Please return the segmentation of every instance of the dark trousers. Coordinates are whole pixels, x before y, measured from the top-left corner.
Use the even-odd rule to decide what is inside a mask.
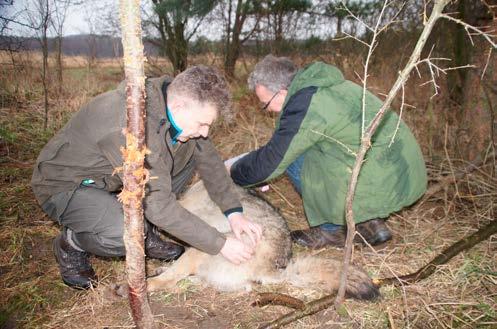
[[[70,229],[72,242],[81,249],[95,255],[107,257],[117,257],[125,255],[125,251],[123,239],[124,221],[124,217],[122,205],[117,199],[117,195],[91,185],[87,186],[81,185],[74,193],[65,210],[59,219],[60,224]],[[172,178],[172,191],[177,195],[182,192],[194,174],[194,165],[192,160],[179,174]],[[150,229],[150,224],[146,224],[146,230]]]

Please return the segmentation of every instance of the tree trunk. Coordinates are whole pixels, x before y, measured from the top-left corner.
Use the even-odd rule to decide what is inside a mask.
[[[167,42],[164,44],[165,52],[167,56],[171,62],[173,66],[174,75],[186,70],[188,62],[188,43],[186,39],[185,41],[183,28],[180,26],[174,26],[175,34],[174,38],[169,37]]]
[[[454,70],[455,79],[448,79],[452,98],[458,106],[459,110],[456,116],[458,127],[457,142],[461,157],[468,161],[472,161],[485,151],[489,144],[492,127],[490,123],[492,116],[485,101],[481,76],[486,67],[490,72],[494,66],[491,61],[487,66],[488,52],[487,41],[479,36],[468,37],[466,29],[458,24],[456,28],[456,38],[454,44],[454,66],[463,66],[469,64],[476,65],[473,68]],[[478,1],[460,0],[458,4],[458,10],[460,19],[467,23],[490,33],[492,26],[496,25],[492,11],[482,2]]]
[[[174,71],[175,75],[180,73],[186,69],[188,65],[188,43],[189,42],[184,39],[183,33],[182,32],[180,39],[177,43],[175,49],[176,50],[175,57],[175,62],[173,63]]]
[[[144,241],[144,221],[142,200],[143,200],[148,173],[144,167],[144,161],[147,151],[145,144],[145,83],[143,46],[141,34],[140,0],[120,0],[120,10],[126,84],[126,95],[127,127],[125,131],[126,141],[126,148],[123,152],[123,192],[118,196],[123,205],[125,226],[124,231],[124,241],[126,252],[126,267],[129,290],[128,297],[133,318],[137,328],[153,328],[153,317],[148,301],[146,283]]]
[[[235,18],[235,22],[233,28],[228,28],[228,33],[226,37],[226,51],[225,55],[224,68],[225,72],[228,77],[234,77],[235,67],[237,61],[240,54],[240,36],[243,25],[245,18],[246,13],[241,7],[245,5],[242,0],[238,0],[237,5]],[[228,25],[231,26],[231,15],[230,13]],[[231,2],[230,4],[230,10],[231,8]]]
[[[454,23],[452,28],[447,29],[447,33],[451,33],[454,37],[452,51],[452,57],[454,61],[454,67],[463,66],[468,64],[471,57],[472,47],[467,47],[467,35],[463,26]],[[467,72],[466,68],[459,70],[454,70],[449,73],[448,85],[450,97],[452,101],[460,106],[462,105],[464,96],[464,85],[466,80]],[[466,22],[466,12],[465,8],[466,0],[460,0],[455,6],[454,11],[460,12],[460,18]],[[453,22],[445,22],[450,24]]]
[[[275,46],[276,54],[281,54],[283,51],[283,40],[284,42],[283,33],[284,13],[282,10],[275,15]]]
[[[240,56],[242,44],[248,40],[255,31],[260,19],[260,15],[255,17],[255,23],[253,29],[242,38],[241,39],[243,27],[250,13],[250,7],[254,3],[250,0],[238,0],[235,12],[235,18],[233,28],[231,28],[231,12],[232,4],[230,0],[229,5],[229,9],[230,13],[228,19],[225,47],[224,69],[227,76],[233,78],[235,75],[235,68],[237,60]],[[258,42],[256,47],[258,48]]]
[[[61,94],[62,90],[63,81],[62,70],[63,72],[62,61],[62,35],[59,35],[57,38],[57,65],[58,88],[58,93]]]
[[[336,31],[337,29],[335,37],[341,37],[342,35],[342,26],[343,18],[341,17],[337,17],[337,24]]]
[[[466,75],[463,101],[462,106],[463,118],[460,122],[466,138],[467,145],[462,149],[466,151],[463,155],[468,161],[472,161],[485,152],[489,144],[492,128],[492,119],[493,115],[485,99],[482,81],[482,75],[486,67],[487,70],[487,77],[492,77],[493,68],[495,63],[491,61],[487,64],[489,50],[486,40],[479,36],[474,38],[470,63],[477,67],[468,70]],[[480,26],[482,30],[487,32],[492,33],[497,25],[492,13],[489,10],[482,2],[477,1],[469,9],[469,14],[472,15],[469,23],[476,26]]]
[[[239,48],[240,46],[238,41],[235,43],[234,41],[228,46],[227,51],[225,56],[224,67],[225,72],[228,77],[233,78],[235,75],[235,68],[237,60],[239,56]]]
[[[48,96],[48,84],[47,80],[48,62],[48,40],[47,36],[48,24],[48,1],[47,4],[47,12],[42,28],[43,29],[42,34],[42,81],[44,96],[44,109],[45,113],[44,122],[44,129],[46,130],[48,126],[48,113],[49,109]]]

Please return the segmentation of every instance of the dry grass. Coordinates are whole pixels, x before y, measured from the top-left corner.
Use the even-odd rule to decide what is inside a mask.
[[[0,73],[0,233],[0,324],[28,328],[132,328],[132,323],[127,302],[109,293],[109,285],[124,278],[124,264],[122,260],[93,258],[92,262],[101,280],[101,285],[94,291],[78,292],[65,287],[61,282],[51,251],[51,241],[60,229],[47,218],[36,204],[29,185],[32,166],[40,149],[74,112],[92,97],[115,86],[122,77],[119,64],[99,63],[92,70],[78,59],[67,58],[63,93],[51,91],[49,129],[42,130],[43,114],[39,73],[34,69],[2,67]],[[371,304],[350,300],[346,302],[343,320],[339,323],[332,323],[332,310],[327,310],[292,324],[289,328],[331,328],[339,325],[348,328],[469,328],[497,326],[497,240],[495,236],[439,268],[433,276],[415,285],[396,288],[388,286],[382,288],[382,299]],[[363,266],[374,278],[412,272],[431,259],[447,246],[495,218],[497,195],[497,179],[489,174],[489,167],[484,166],[427,200],[392,216],[387,222],[394,234],[393,241],[375,248],[359,245],[354,252],[354,261]],[[151,294],[152,309],[161,328],[253,328],[288,311],[283,307],[252,308],[250,304],[256,293],[220,293],[186,279],[181,285],[181,292],[176,294],[164,292]],[[444,145],[445,113],[442,100],[422,101],[429,98],[429,89],[415,88],[420,82],[413,79],[407,97],[418,109],[407,112],[405,118],[419,139],[427,160],[432,181],[468,164],[453,158],[456,151],[451,143]],[[260,106],[246,89],[243,79],[231,82],[237,111],[236,125],[219,124],[211,135],[222,155],[226,158],[258,147],[266,142],[272,133],[275,118],[256,109]],[[306,227],[301,201],[287,179],[274,181],[267,197],[282,211],[292,229]],[[309,301],[322,295],[319,291],[304,291],[285,286],[258,287],[262,291],[280,291]],[[396,73],[380,63],[373,69],[383,71],[382,79],[371,79],[372,88],[384,92]],[[342,64],[347,77],[353,79],[358,59],[334,57],[325,60]],[[341,257],[341,250],[325,249],[312,252],[333,257]],[[241,61],[238,68],[239,75],[244,76],[254,63]],[[219,64],[219,58],[208,57],[202,62]],[[157,66],[166,73],[169,68],[159,59]],[[151,272],[160,263],[152,260],[148,265]],[[310,252],[295,246],[295,253]],[[201,62],[203,58],[194,58],[191,62]],[[453,133],[449,125],[449,135]]]

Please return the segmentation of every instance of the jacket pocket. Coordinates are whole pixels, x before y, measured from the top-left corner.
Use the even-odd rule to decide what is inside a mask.
[[[54,160],[63,148],[69,145],[69,142],[58,136],[57,136],[49,142],[45,147],[40,154],[38,158],[37,164],[38,170],[42,171],[42,166],[47,162]]]

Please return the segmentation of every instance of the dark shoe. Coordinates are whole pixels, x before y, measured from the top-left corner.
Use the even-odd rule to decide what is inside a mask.
[[[345,243],[345,234],[343,228],[338,228],[334,230],[325,230],[318,226],[307,229],[292,231],[290,234],[293,241],[296,243],[312,249],[319,249],[328,246],[343,247]]]
[[[162,240],[156,232],[151,228],[148,232],[145,242],[145,252],[148,257],[166,261],[174,260],[180,257],[185,250],[184,246],[171,242]]]
[[[89,261],[88,253],[77,250],[71,246],[67,240],[66,230],[65,229],[53,240],[53,249],[56,261],[57,261],[63,282],[69,286],[76,289],[88,289],[96,286],[97,277]]]
[[[392,235],[390,231],[386,225],[384,219],[373,219],[356,225],[356,229],[369,244],[373,245],[377,245],[385,242],[391,239]],[[355,240],[357,242],[364,242],[361,237],[356,235]]]

